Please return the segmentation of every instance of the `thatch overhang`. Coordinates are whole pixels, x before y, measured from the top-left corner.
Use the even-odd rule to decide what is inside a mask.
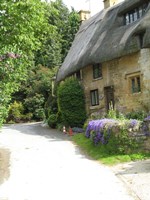
[[[143,33],[143,44],[142,48],[150,48],[150,3],[145,14],[141,18],[134,22],[128,25],[124,25],[124,15],[128,10],[134,6],[139,4],[142,0],[127,0],[123,2],[107,9],[103,10],[83,23],[80,28],[64,61],[58,72],[57,77],[58,82],[62,80],[71,75],[77,71],[91,64],[97,63],[101,63],[115,59],[133,53],[137,52],[141,49],[141,45],[139,41],[139,35]]]

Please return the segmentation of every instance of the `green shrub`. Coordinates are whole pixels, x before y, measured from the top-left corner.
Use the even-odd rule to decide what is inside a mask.
[[[58,107],[61,114],[63,123],[66,125],[73,127],[82,127],[86,119],[85,102],[84,94],[83,89],[78,80],[73,78],[68,78],[70,79],[67,79],[59,85],[57,94],[58,98]]]
[[[38,120],[42,120],[44,117],[44,103],[45,99],[43,95],[41,94],[37,94],[37,93],[33,96],[29,97],[25,99],[24,105],[27,113],[28,113],[28,112],[33,114],[33,119]]]
[[[5,106],[1,105],[0,106],[0,129],[3,123],[4,123],[6,118],[8,115],[8,110],[6,106],[5,104]]]
[[[50,114],[56,114],[58,112],[57,99],[58,98],[54,97],[50,94],[46,102],[44,107],[45,115],[46,119],[48,119]]]
[[[48,119],[48,123],[49,127],[54,128],[56,128],[57,122],[57,115],[55,114],[51,114]]]
[[[7,121],[10,121],[19,122],[23,117],[24,108],[22,103],[20,102],[15,101],[11,104],[10,104],[9,108],[8,117]]]
[[[23,120],[26,121],[30,121],[32,119],[33,115],[32,113],[28,113],[23,115]]]
[[[123,154],[132,152],[137,151],[141,148],[141,145],[143,141],[144,140],[140,138],[139,142],[136,136],[136,132],[140,130],[141,125],[141,121],[135,120],[134,119],[128,120],[108,119],[104,118],[106,119],[95,120],[89,121],[86,131],[86,137],[92,140],[92,142],[96,145],[100,145],[100,148],[102,148],[107,152],[105,153],[113,154],[118,152],[119,153]]]
[[[143,111],[134,111],[129,113],[125,116],[129,119],[135,119],[143,121],[144,119],[147,115],[147,113]]]

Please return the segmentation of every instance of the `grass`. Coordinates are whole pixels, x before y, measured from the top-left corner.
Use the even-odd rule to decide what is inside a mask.
[[[150,153],[135,153],[123,155],[117,154],[111,154],[111,152],[107,152],[106,147],[105,145],[101,145],[95,146],[90,139],[87,139],[84,134],[77,134],[72,137],[72,138],[75,143],[80,147],[84,154],[88,155],[89,156],[93,159],[99,161],[104,164],[109,165],[114,165],[120,163],[133,161],[138,160],[142,160],[150,158]]]

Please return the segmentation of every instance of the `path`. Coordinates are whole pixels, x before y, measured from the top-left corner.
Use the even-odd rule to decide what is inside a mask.
[[[39,123],[31,124],[22,124],[5,126],[0,133],[0,148],[4,148],[9,149],[11,153],[10,168],[10,178],[0,186],[0,200],[58,200],[62,199],[67,200],[76,200],[80,199],[91,200],[134,200],[137,198],[132,196],[130,191],[124,185],[112,172],[109,168],[89,159],[80,153],[79,149],[71,142],[69,137],[62,134],[57,131],[44,127]]]

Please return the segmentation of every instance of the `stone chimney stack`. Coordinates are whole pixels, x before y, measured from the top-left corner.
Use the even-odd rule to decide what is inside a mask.
[[[103,0],[104,4],[104,9],[105,9],[114,5],[121,2],[122,1],[124,0]]]
[[[79,11],[80,19],[81,23],[86,20],[90,18],[90,13],[91,15],[90,11],[81,10]]]

